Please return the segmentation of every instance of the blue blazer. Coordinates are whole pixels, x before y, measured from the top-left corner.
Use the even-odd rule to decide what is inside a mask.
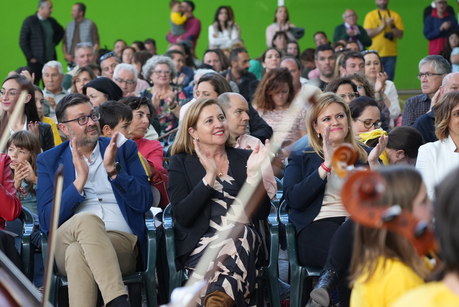
[[[121,169],[116,178],[111,183],[115,197],[125,220],[139,240],[142,259],[146,258],[147,245],[146,228],[144,216],[153,203],[153,196],[149,182],[138,156],[138,151],[135,142],[129,140],[117,150],[116,161],[120,163]],[[49,229],[54,196],[54,175],[60,163],[64,165],[64,181],[59,223],[59,226],[73,216],[78,205],[85,200],[85,196],[79,193],[73,183],[75,179],[75,170],[72,159],[71,149],[68,141],[38,155],[37,164],[38,181],[37,186],[37,202],[40,228],[43,233],[47,234]],[[110,141],[110,138],[100,137],[98,141],[102,157]]]
[[[284,195],[289,211],[289,219],[295,227],[297,233],[314,221],[314,218],[319,214],[323,201],[327,178],[322,179],[319,174],[318,169],[324,161],[314,150],[310,145],[306,147],[292,152],[289,157],[288,164],[285,170],[283,182],[284,186]],[[364,147],[367,152],[371,148]]]

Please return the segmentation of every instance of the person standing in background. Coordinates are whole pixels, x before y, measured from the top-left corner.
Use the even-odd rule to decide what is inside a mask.
[[[364,27],[368,34],[372,40],[372,44],[369,49],[378,51],[385,71],[388,75],[389,80],[393,81],[395,74],[395,70],[397,55],[397,40],[403,37],[404,27],[402,19],[398,13],[388,9],[388,4],[389,0],[375,0],[378,9],[371,11],[365,16]]]
[[[86,9],[86,5],[80,2],[73,5],[71,14],[73,19],[67,26],[65,30],[65,34],[63,38],[63,44],[62,46],[64,55],[67,62],[70,63],[74,62],[74,58],[73,56],[75,48],[77,44],[82,42],[87,43],[91,43],[94,51],[98,50],[99,46],[99,36],[97,27],[94,22],[86,18],[85,17]]]
[[[38,3],[38,8],[37,13],[26,18],[23,23],[20,32],[19,44],[27,60],[27,64],[31,69],[35,75],[35,84],[38,84],[41,79],[43,65],[49,61],[56,59],[55,47],[61,40],[64,34],[64,30],[60,24],[55,19],[51,17],[53,6],[52,2],[48,0],[40,0]]]
[[[355,11],[350,9],[346,9],[343,14],[343,21],[345,22],[335,28],[333,40],[335,42],[341,40],[357,42],[361,50],[362,50],[371,45],[372,41],[363,27],[357,24],[358,17]]]
[[[424,35],[429,42],[428,45],[428,55],[440,55],[446,45],[448,41],[448,37],[451,32],[457,29],[457,20],[454,14],[450,14],[447,9],[447,0],[435,0],[436,7],[432,10],[430,15],[425,17],[424,22]]]

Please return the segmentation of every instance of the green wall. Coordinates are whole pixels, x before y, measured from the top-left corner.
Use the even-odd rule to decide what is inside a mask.
[[[169,27],[168,20],[169,9],[167,0],[133,0],[129,1],[117,0],[82,0],[88,6],[87,17],[95,21],[99,28],[102,46],[111,47],[115,39],[122,38],[130,42],[152,37],[157,40],[160,53],[166,48],[165,36]],[[258,57],[265,49],[265,29],[272,21],[277,0],[195,0],[196,7],[195,15],[202,20],[203,28],[197,50],[199,56],[207,47],[207,29],[212,20],[216,8],[221,5],[231,5],[235,11],[236,19],[242,29],[242,36],[252,57]],[[354,8],[359,16],[359,24],[363,24],[364,14],[375,7],[373,0],[284,0],[290,11],[290,19],[297,26],[306,28],[306,35],[299,42],[302,49],[312,46],[312,33],[323,29],[331,38],[335,26],[341,23],[341,15],[345,8]],[[415,76],[417,72],[417,62],[427,53],[427,42],[422,34],[422,9],[431,2],[424,0],[391,0],[390,7],[401,15],[405,24],[405,36],[399,43],[399,53],[396,76],[396,83],[399,89],[415,89],[419,87],[419,83]],[[0,0],[0,59],[0,76],[6,76],[7,72],[26,64],[18,43],[20,29],[23,19],[35,11],[37,1],[26,0],[14,1]],[[53,16],[64,26],[71,20],[70,13],[71,5],[78,1],[55,0]],[[58,59],[63,59],[60,45]],[[455,1],[449,1],[453,6]]]

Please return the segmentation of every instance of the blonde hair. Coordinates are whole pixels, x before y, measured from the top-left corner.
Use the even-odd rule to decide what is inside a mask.
[[[352,120],[349,107],[344,101],[341,97],[334,93],[324,93],[318,96],[316,104],[310,110],[308,119],[306,120],[306,124],[308,132],[309,137],[309,141],[314,150],[320,157],[324,158],[323,149],[323,141],[322,137],[317,134],[314,128],[314,125],[317,124],[317,119],[319,115],[323,110],[329,106],[334,103],[339,104],[343,108],[347,118],[348,133],[345,137],[344,142],[350,144],[358,154],[361,161],[366,162],[367,158],[367,154],[365,150],[359,145],[354,136],[352,128]]]
[[[451,92],[446,94],[438,103],[434,108],[435,114],[435,134],[439,140],[446,139],[449,135],[449,122],[450,124],[452,110],[459,104],[459,92],[455,91],[456,92]]]
[[[429,273],[429,271],[424,261],[417,253],[414,247],[405,237],[387,230],[383,229],[370,228],[356,224],[355,228],[352,259],[350,269],[350,283],[353,284],[363,276],[365,282],[369,281],[377,269],[379,257],[384,257],[384,261],[388,259],[397,259],[409,267],[422,278],[426,278]],[[383,168],[378,171],[385,180],[386,188],[383,196],[380,201],[372,205],[379,207],[387,207],[388,205],[399,204],[401,208],[409,211],[413,211],[413,204],[414,200],[418,194],[423,183],[422,177],[418,171],[412,166],[394,165]],[[384,269],[385,263],[383,261],[382,265]]]
[[[218,104],[216,99],[202,98],[195,101],[189,108],[186,112],[184,117],[180,122],[176,138],[172,146],[171,151],[171,155],[182,153],[194,154],[194,149],[193,140],[188,130],[191,127],[195,129],[200,115],[202,111],[205,107],[213,105],[217,105],[221,110],[221,106]],[[230,147],[231,146],[229,138],[225,144]],[[223,109],[222,112],[224,114]]]

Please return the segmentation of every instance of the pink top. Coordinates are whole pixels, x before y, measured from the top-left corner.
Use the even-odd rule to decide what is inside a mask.
[[[259,114],[273,129],[273,133],[279,137],[283,140],[282,148],[283,148],[293,143],[305,134],[306,134],[306,126],[305,122],[306,118],[306,109],[302,108],[299,114],[289,114],[289,109],[279,110],[273,110],[267,111],[257,110]]]
[[[273,23],[267,27],[266,32],[266,43],[268,47],[272,47],[272,40],[276,32],[283,31],[285,31],[290,41],[296,41],[295,37],[293,35],[289,30],[288,32],[289,29],[295,27],[294,25],[289,22],[288,22],[282,26],[281,25],[277,23]]]
[[[138,150],[146,160],[147,160],[151,167],[161,172],[161,173],[165,173],[166,171],[163,166],[163,148],[160,142],[155,140],[148,140],[144,138],[134,140],[138,146]]]
[[[192,16],[186,22],[184,26],[185,31],[186,32],[178,36],[174,36],[171,32],[167,34],[167,38],[168,42],[173,43],[178,43],[182,41],[189,41],[195,46],[200,34],[201,28],[201,24],[200,20]]]
[[[263,184],[268,195],[271,200],[275,196],[277,189],[277,185],[272,168],[270,163],[265,163],[267,164],[262,166],[262,170]],[[257,138],[247,134],[246,134],[239,137],[236,141],[235,148],[245,149],[250,150],[254,150],[257,146],[264,147],[263,143]]]

